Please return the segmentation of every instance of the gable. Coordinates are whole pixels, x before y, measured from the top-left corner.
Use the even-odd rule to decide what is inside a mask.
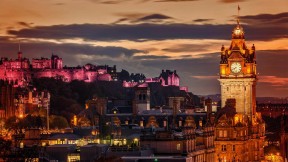
[[[231,60],[240,60],[244,59],[240,52],[236,51],[238,52],[232,52],[228,59]]]

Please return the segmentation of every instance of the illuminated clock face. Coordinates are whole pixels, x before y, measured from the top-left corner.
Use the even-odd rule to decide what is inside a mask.
[[[240,63],[238,62],[233,62],[231,65],[231,71],[234,73],[238,73],[241,71],[241,67],[242,68]]]

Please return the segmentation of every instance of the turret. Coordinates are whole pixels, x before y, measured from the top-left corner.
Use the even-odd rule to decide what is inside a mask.
[[[20,50],[18,53],[18,60],[20,60],[21,62],[22,58],[22,52]]]

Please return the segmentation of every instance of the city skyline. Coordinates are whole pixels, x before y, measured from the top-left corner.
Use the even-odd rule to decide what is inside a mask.
[[[143,73],[148,77],[158,76],[162,69],[177,70],[181,78],[181,85],[189,85],[189,91],[200,95],[220,93],[218,70],[220,51],[222,44],[226,47],[230,46],[231,32],[236,25],[237,7],[240,4],[240,21],[245,30],[246,43],[249,48],[255,43],[259,77],[257,89],[257,96],[287,97],[288,77],[287,68],[288,52],[288,26],[287,22],[288,14],[285,10],[288,2],[284,0],[280,0],[276,3],[267,0],[243,1],[230,0],[208,1],[182,0],[90,0],[80,1],[56,0],[41,2],[29,0],[24,4],[20,4],[15,1],[4,1],[0,2],[1,6],[7,6],[0,11],[0,25],[1,57],[17,58],[18,43],[21,39],[21,47],[24,57],[50,57],[52,52],[63,58],[65,64],[69,66],[82,65],[87,63],[117,65],[118,70],[125,69],[133,73]]]

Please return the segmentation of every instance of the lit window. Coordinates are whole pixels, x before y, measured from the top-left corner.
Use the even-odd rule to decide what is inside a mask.
[[[181,144],[179,142],[176,147],[177,150],[180,150],[181,148]]]
[[[227,130],[225,130],[224,133],[224,137],[227,137]]]
[[[226,151],[226,145],[222,145],[222,151]]]
[[[80,161],[80,155],[78,154],[69,154],[67,158],[67,161],[70,162]]]
[[[163,122],[163,127],[166,127],[167,125],[167,121],[165,119]]]
[[[182,122],[183,121],[179,120],[179,127],[182,127]]]
[[[223,137],[223,131],[221,130],[219,130],[219,137]]]

